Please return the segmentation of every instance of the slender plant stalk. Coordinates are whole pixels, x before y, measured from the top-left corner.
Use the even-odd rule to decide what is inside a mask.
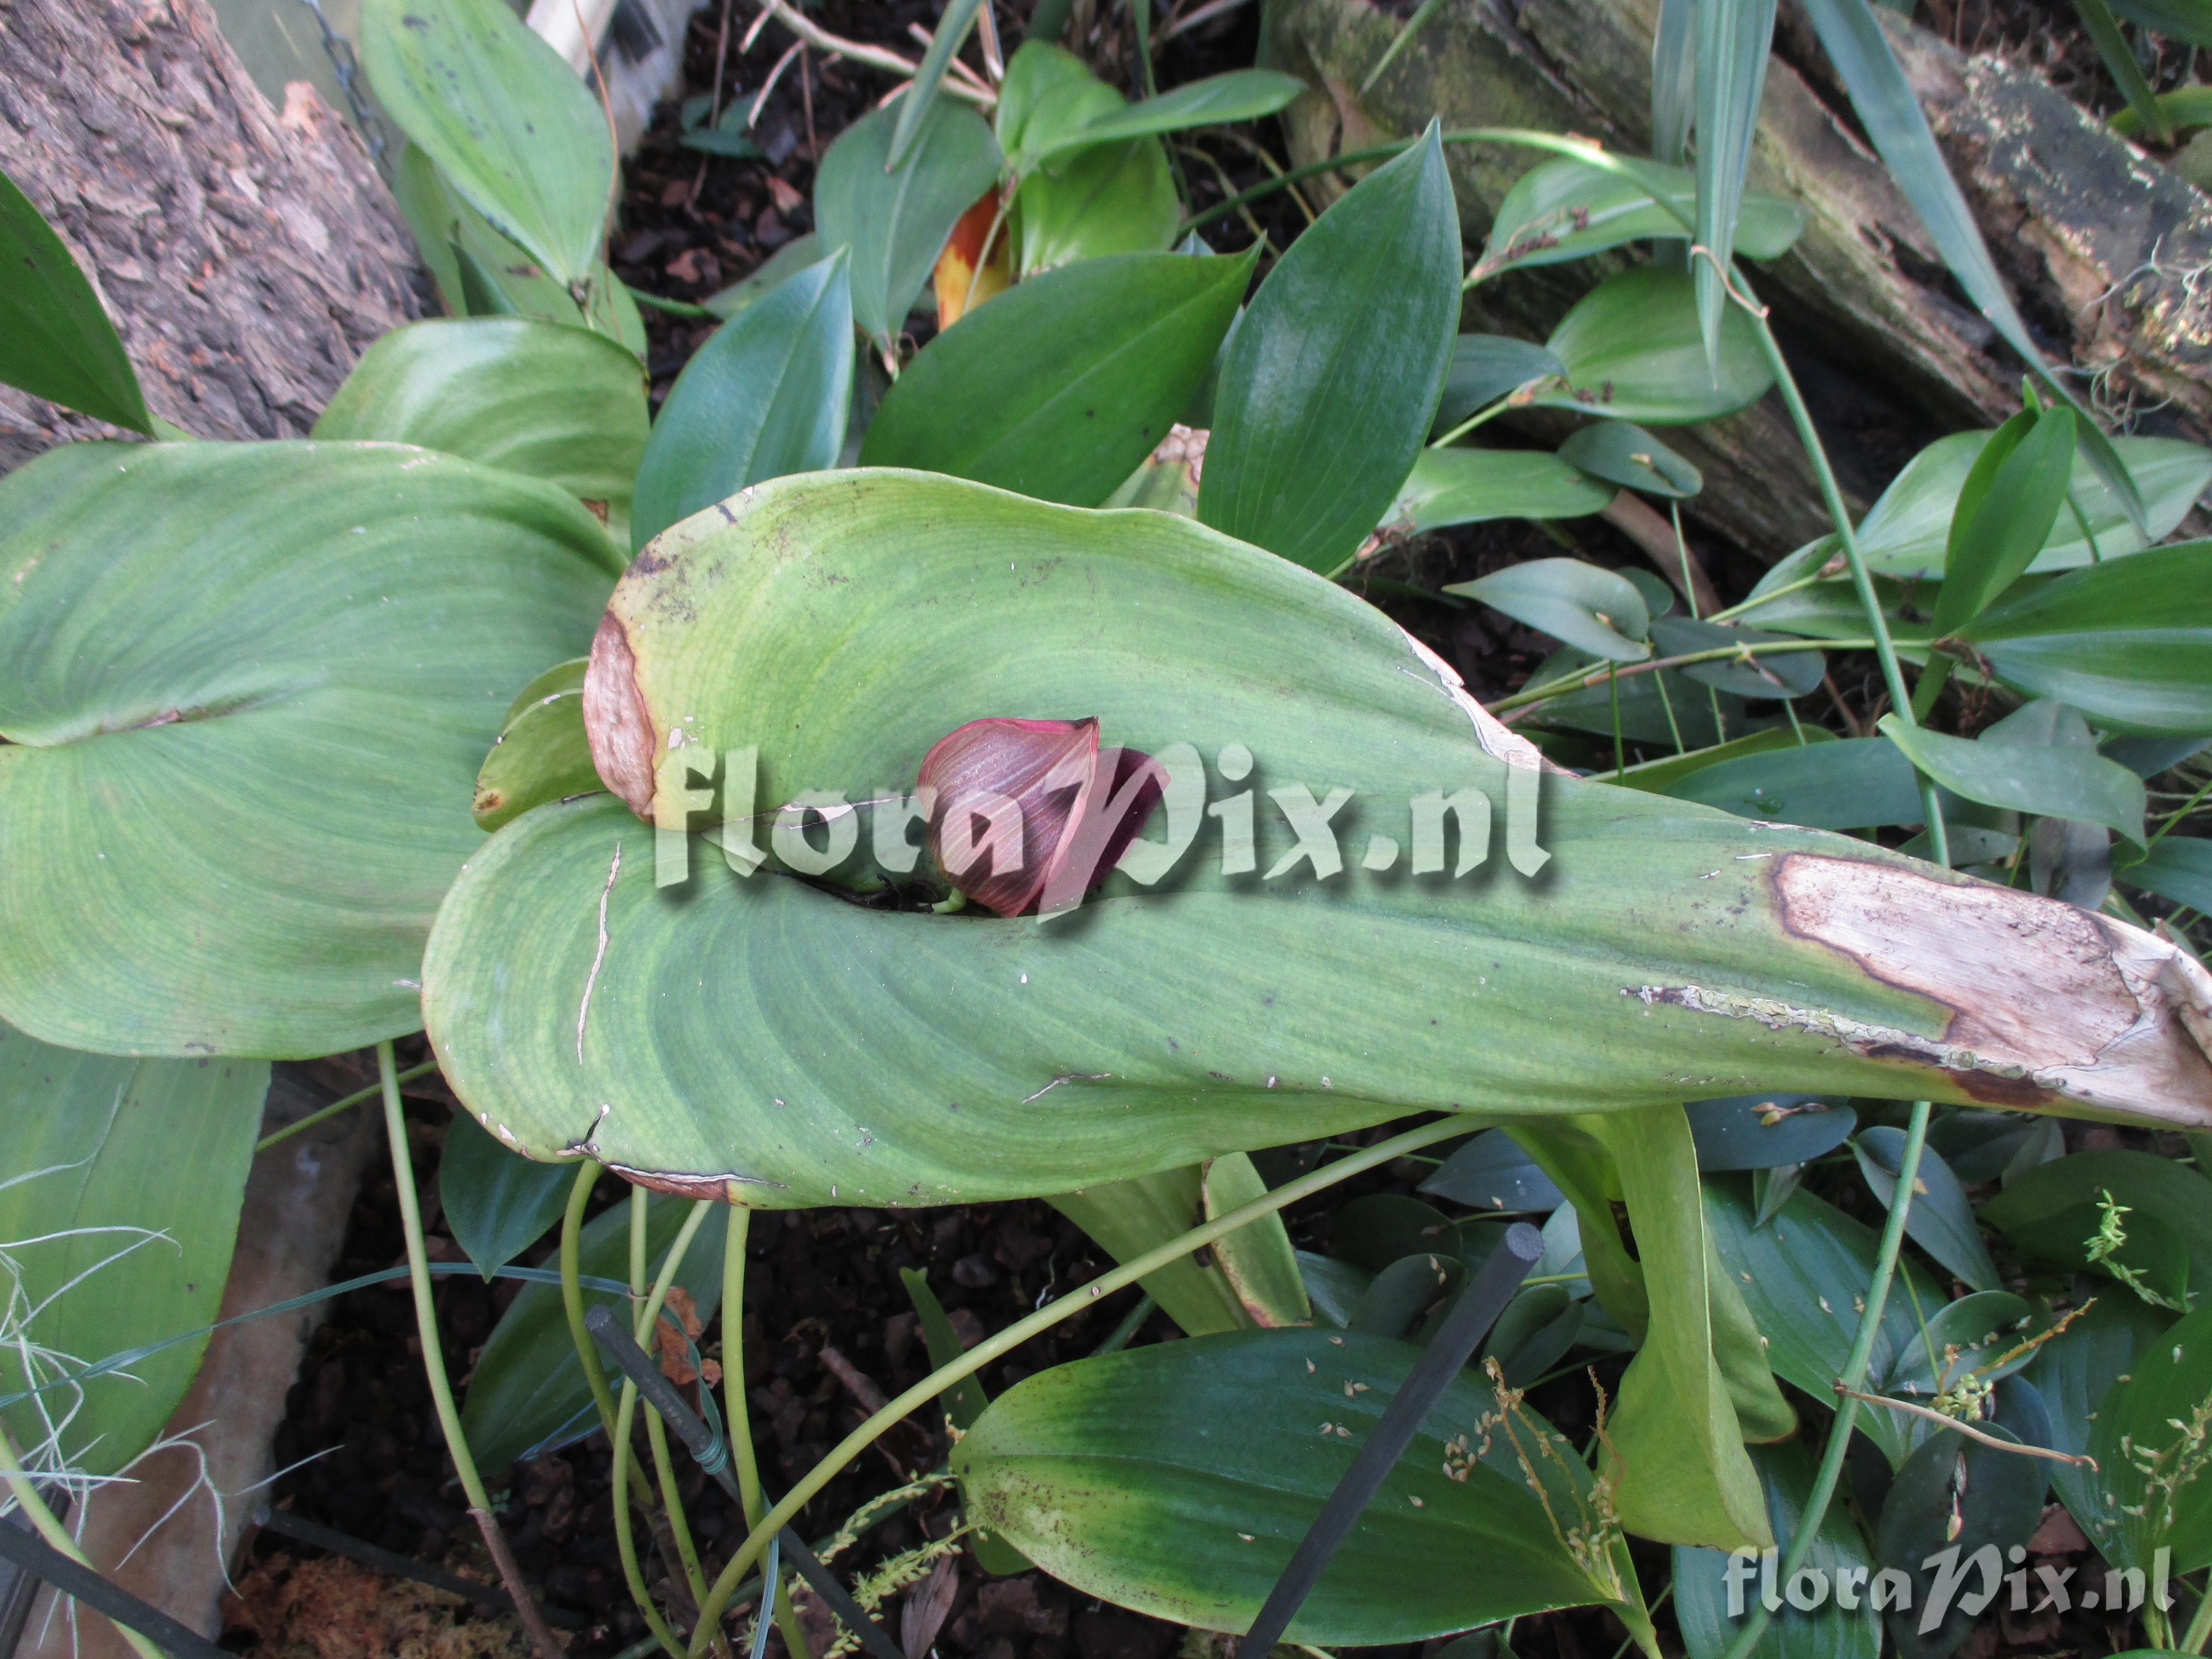
[[[573,1342],[601,1419],[602,1429],[612,1438],[617,1404],[586,1325],[580,1281],[580,1234],[585,1210],[603,1167],[591,1159],[580,1161],[564,1215],[559,1249],[559,1261],[563,1305]]]
[[[520,1620],[543,1659],[562,1659],[563,1651],[519,1573],[466,1442],[444,1364],[413,1170],[392,1044],[387,1040],[376,1044],[386,1124],[404,1238],[424,1369],[441,1431],[475,1521],[514,1602]]]
[[[703,1598],[707,1584],[676,1480],[665,1424],[657,1412],[647,1412],[645,1420],[653,1465],[670,1532],[694,1605]],[[656,1345],[653,1330],[688,1249],[712,1207],[713,1200],[696,1200],[669,1251],[633,1328],[634,1339],[650,1353]],[[644,1221],[649,1218],[648,1195],[643,1188],[633,1188],[633,1285],[642,1284],[644,1262],[639,1247],[645,1243]],[[716,1652],[726,1653],[726,1639],[717,1628],[714,1639]]]
[[[1825,568],[1764,593],[1753,596],[1735,605],[1715,611],[1707,620],[1720,623],[1730,622],[1774,600],[1816,585],[1826,579]]]
[[[635,1386],[626,1380],[616,1408],[612,1439],[613,1457],[612,1474],[614,1516],[619,1559],[633,1601],[647,1621],[649,1631],[670,1659],[685,1659],[686,1649],[670,1629],[653,1604],[641,1571],[626,1494],[635,1471],[630,1459],[631,1428],[636,1401]],[[719,1630],[719,1617],[710,1620],[702,1613],[694,1635]]]
[[[4,1479],[19,1508],[49,1546],[89,1570],[93,1566],[64,1524],[52,1513],[20,1462],[15,1447],[3,1428],[0,1426],[0,1479]],[[129,1646],[143,1659],[166,1659],[162,1650],[143,1634],[118,1623],[113,1626]]]
[[[2203,1655],[2209,1640],[2212,1640],[2212,1580],[2208,1584],[2182,1638],[2180,1650],[2191,1655]]]
[[[1739,661],[1809,650],[1843,650],[1870,648],[1872,639],[1752,641],[1663,658],[1654,658],[1606,669],[1580,671],[1487,704],[1492,714],[1503,714],[1574,691],[1602,685],[1617,672],[1618,677],[1626,678],[1710,661]]]
[[[726,1237],[722,1311],[723,1332],[721,1363],[724,1373],[726,1431],[730,1440],[745,1522],[749,1528],[758,1526],[766,1508],[750,1425],[749,1404],[744,1393],[743,1333],[744,1291],[750,1209],[742,1205],[732,1205]],[[775,1626],[784,1633],[787,1655],[804,1659],[811,1651],[790,1594],[788,1573],[780,1575],[772,1613]]]
[[[720,1575],[702,1612],[702,1628],[718,1617],[731,1595],[778,1532],[853,1459],[890,1427],[954,1384],[1099,1299],[1251,1223],[1395,1158],[1492,1121],[1483,1115],[1455,1114],[1400,1134],[1286,1184],[1130,1261],[986,1340],[892,1399],[831,1449],[751,1530]]]
[[[254,1151],[258,1154],[344,1111],[380,1096],[381,1082],[371,1085],[275,1131],[257,1141]],[[427,1061],[398,1073],[395,1081],[403,1084],[437,1070],[436,1061]]]
[[[2167,817],[2146,843],[2146,851],[2154,847],[2179,824],[2203,801],[2208,793],[2212,791],[2212,778],[2208,778],[2207,781],[2196,791],[2185,804]]]

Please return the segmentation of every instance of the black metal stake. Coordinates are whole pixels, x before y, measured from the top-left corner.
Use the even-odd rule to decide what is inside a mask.
[[[601,1304],[586,1313],[586,1327],[695,1458],[732,1499],[741,1501],[738,1487],[728,1467],[728,1454],[702,1419],[685,1404],[672,1383],[635,1342],[611,1309]],[[807,1583],[877,1659],[906,1659],[884,1631],[845,1590],[788,1524],[779,1534],[780,1547]]]
[[[225,1651],[168,1615],[118,1587],[97,1572],[51,1547],[41,1538],[9,1524],[0,1523],[0,1556],[118,1623],[144,1636],[178,1659],[232,1659]]]
[[[1522,1222],[1510,1228],[1459,1299],[1400,1387],[1297,1549],[1237,1651],[1239,1659],[1265,1659],[1453,1377],[1456,1377],[1545,1249],[1540,1232]]]

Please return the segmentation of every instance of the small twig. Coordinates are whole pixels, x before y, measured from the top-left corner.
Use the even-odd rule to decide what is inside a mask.
[[[798,12],[787,0],[763,0],[763,19],[772,15],[809,45],[831,57],[841,57],[910,80],[917,71],[918,64],[885,49],[861,44],[832,33]],[[995,94],[987,91],[980,93],[968,82],[948,76],[943,85],[945,90],[988,106],[995,102]]]
[[[799,56],[799,75],[801,85],[803,118],[806,135],[810,163],[819,166],[820,154],[814,118],[811,67],[805,44],[801,42]]]
[[[1931,1421],[1995,1449],[2098,1470],[2096,1460],[2086,1455],[2071,1455],[2041,1447],[2000,1440],[1972,1425],[1928,1407],[1883,1395],[1851,1389],[1838,1380],[1832,1385],[1836,1394],[1871,1404],[1883,1406]]]
[[[756,126],[764,105],[784,70],[805,47],[806,42],[803,37],[792,44],[777,59],[749,109],[745,125],[749,129]]]
[[[470,1515],[476,1522],[501,1581],[509,1587],[515,1615],[544,1659],[559,1659],[565,1652],[533,1597],[522,1589],[522,1572],[495,1518],[488,1510],[471,1509]]]
[[[1005,73],[1005,64],[991,0],[985,0],[978,10],[977,23],[979,39],[986,70],[993,82],[1003,82]]]
[[[882,1409],[888,1402],[888,1398],[878,1385],[853,1365],[836,1347],[825,1346],[819,1351],[818,1357],[822,1364],[854,1397],[866,1413],[872,1414]]]

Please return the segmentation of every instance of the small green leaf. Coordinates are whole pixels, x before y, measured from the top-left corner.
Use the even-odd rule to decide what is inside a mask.
[[[37,209],[4,173],[0,173],[0,265],[10,274],[0,289],[0,381],[112,423],[151,435],[154,429],[135,371],[94,286]]]
[[[1995,1291],[2002,1282],[1975,1224],[1972,1209],[1956,1176],[1934,1149],[1923,1149],[1917,1173],[1915,1190],[1906,1222],[1908,1236],[1972,1290]],[[1897,1168],[1903,1154],[1904,1132],[1890,1126],[1871,1126],[1861,1131],[1854,1147],[1860,1172],[1877,1200],[1888,1208],[1894,1206]]]
[[[1459,307],[1457,213],[1434,124],[1423,139],[1359,182],[1291,245],[1268,275],[1238,325],[1223,369],[1199,501],[1201,521],[1315,570],[1331,571],[1348,560],[1387,510],[1422,448],[1449,366]]]
[[[1055,1367],[1016,1384],[955,1449],[951,1463],[976,1511],[1046,1570],[1085,1593],[1201,1629],[1243,1631],[1419,1352],[1409,1345],[1358,1334],[1292,1330],[1226,1334],[1154,1346]],[[1335,1645],[1408,1642],[1541,1608],[1607,1601],[1636,1628],[1648,1628],[1623,1541],[1596,1518],[1590,1477],[1571,1448],[1523,1407],[1512,1413],[1513,1435],[1471,1436],[1478,1414],[1498,1408],[1486,1390],[1456,1379],[1289,1625],[1290,1640]],[[1595,1543],[1587,1571],[1568,1551],[1567,1528]]]
[[[1015,274],[1024,281],[1042,271],[1099,257],[1164,251],[1173,244],[1181,210],[1171,170],[1158,139],[1140,138],[1112,144],[1091,145],[1066,155],[1026,176],[1018,190],[1009,222]]]
[[[823,158],[815,185],[815,216],[820,247],[848,250],[854,321],[878,344],[888,347],[900,332],[956,222],[996,178],[1001,156],[989,127],[969,106],[948,99],[938,100],[920,125],[909,153],[894,166],[886,159],[900,147],[893,140],[894,117],[902,128],[916,95],[911,92],[894,106],[874,110],[839,135]],[[941,38],[953,27],[951,14],[939,25]]]
[[[418,445],[553,483],[580,499],[620,541],[627,541],[633,483],[646,446],[647,418],[643,375],[638,360],[604,335],[523,317],[422,321],[386,332],[364,353],[314,426],[313,436],[322,441],[377,440]]]
[[[1878,727],[1917,767],[1940,785],[1966,799],[2034,814],[2102,824],[2139,846],[2144,844],[2145,792],[2142,780],[2125,768],[2087,749],[2038,747],[2008,742],[1971,741],[1906,725],[1893,714],[1881,719]]]
[[[1547,347],[1504,335],[1463,334],[1457,336],[1432,430],[1444,431],[1522,387],[1549,376],[1565,376],[1566,368]]]
[[[1447,585],[1443,591],[1473,598],[1567,644],[1615,661],[1638,661],[1653,654],[1647,638],[1652,623],[1641,590],[1615,573],[1577,559],[1550,558],[1516,564],[1469,582]]]
[[[787,278],[824,258],[821,240],[815,232],[808,232],[780,247],[746,277],[707,298],[702,306],[722,320],[728,321],[755,301],[765,297]]]
[[[1212,1245],[1214,1261],[1234,1291],[1249,1323],[1267,1328],[1310,1323],[1311,1310],[1300,1276],[1288,1232],[1278,1212],[1228,1234]],[[1268,1188],[1247,1154],[1235,1152],[1210,1160],[1203,1168],[1201,1184],[1203,1217],[1210,1222],[1265,1195]]]
[[[1026,40],[1008,61],[994,118],[996,137],[1014,175],[1024,173],[1026,159],[1065,144],[1093,119],[1114,113],[1126,105],[1121,94],[1097,77],[1077,55],[1042,40]]]
[[[1612,501],[1614,493],[1559,457],[1540,450],[1498,450],[1457,447],[1443,449],[1423,448],[1390,506],[1383,527],[1392,532],[1422,532],[1449,526],[1508,518],[1537,520],[1582,517],[1600,512]]]
[[[1457,1237],[1449,1218],[1433,1206],[1401,1194],[1369,1194],[1347,1202],[1330,1218],[1327,1241],[1330,1254],[1376,1273],[1403,1257],[1426,1254],[1458,1255]]]
[[[941,83],[955,56],[975,23],[981,0],[947,0],[913,78],[890,114],[896,114],[896,127],[890,133],[882,167],[886,171],[900,168],[913,156],[926,125],[946,101],[939,98]],[[832,234],[829,245],[837,246],[841,239]]]
[[[1425,1323],[1439,1314],[1464,1281],[1467,1269],[1454,1242],[1450,1248],[1409,1255],[1389,1264],[1375,1274],[1348,1322],[1347,1329],[1373,1337],[1413,1339]]]
[[[1088,261],[1023,282],[934,338],[912,362],[884,398],[861,447],[862,464],[927,470],[973,479],[1042,499],[1092,507],[1103,501],[1159,442],[1202,380],[1249,282],[1251,259],[1146,252]]]
[[[1953,517],[1942,587],[1934,605],[1932,624],[1937,635],[1950,635],[1976,617],[2025,573],[2050,539],[2065,500],[2075,452],[2075,416],[2062,404],[2037,416],[2016,416],[1994,434],[1969,473]]]
[[[477,777],[471,811],[479,828],[490,833],[538,805],[603,788],[590,753],[582,716],[582,686],[586,659],[580,657],[543,674],[518,696]]]
[[[501,233],[528,252],[558,284],[568,289],[590,276],[602,236],[614,166],[611,134],[594,97],[573,68],[501,0],[366,0],[362,15],[362,54],[380,103],[456,191]]]
[[[577,1357],[558,1285],[526,1284],[493,1328],[469,1380],[461,1425],[477,1462],[495,1486],[514,1460],[579,1437],[599,1425],[590,1389]],[[674,1282],[690,1291],[701,1320],[711,1320],[721,1295],[726,1206],[717,1206],[693,1237]],[[629,1281],[630,1202],[627,1197],[600,1213],[580,1231],[579,1256],[581,1276]],[[683,1200],[655,1194],[648,1201],[647,1282],[657,1276],[692,1206]],[[581,1292],[585,1307],[608,1306],[630,1320],[639,1310],[623,1295],[586,1288]],[[554,1166],[571,1182],[574,1165]]]
[[[1843,1144],[1856,1126],[1856,1113],[1841,1101],[1815,1096],[1770,1092],[1693,1102],[1686,1106],[1700,1170],[1706,1172],[1762,1169],[1813,1161]]]
[[[0,1117],[9,1127],[0,1145],[0,1240],[5,1240],[13,1294],[8,1342],[0,1347],[0,1395],[81,1370],[123,1350],[198,1331],[216,1319],[270,1074],[267,1063],[222,1057],[173,1060],[112,1058],[54,1048],[0,1024]],[[154,1442],[189,1386],[206,1344],[204,1332],[106,1375],[5,1407],[5,1423],[18,1448],[39,1447],[58,1432],[59,1458],[84,1475],[114,1474]],[[38,1354],[31,1378],[23,1373],[27,1349]]]
[[[2170,834],[2152,847],[2147,857],[2119,872],[2120,879],[2131,885],[2201,912],[2212,912],[2212,840]]]
[[[544,1236],[561,1218],[574,1176],[571,1165],[530,1161],[505,1148],[488,1128],[463,1110],[453,1113],[439,1162],[438,1182],[441,1206],[453,1237],[486,1279]]]
[[[1032,139],[1012,161],[1017,171],[1024,173],[1078,147],[1168,133],[1200,126],[1260,119],[1276,112],[1308,89],[1304,82],[1294,76],[1261,68],[1231,70],[1188,82],[1164,94],[1110,110],[1103,109],[1075,128],[1056,131],[1042,144]]]
[[[1988,1382],[2022,1370],[2033,1349],[2013,1355],[2014,1349],[2024,1349],[2033,1310],[2026,1298],[2006,1291],[1993,1289],[1974,1291],[1933,1310],[1915,1310],[1924,1320],[1920,1340],[1905,1346],[1890,1371],[1871,1386],[1886,1394],[1931,1397],[1970,1378]]]
[[[653,426],[637,477],[630,543],[637,550],[671,525],[764,479],[832,467],[843,444],[855,357],[845,252],[842,250],[783,282],[775,291],[720,326],[680,373]]]
[[[1421,1184],[1419,1190],[1478,1209],[1499,1213],[1550,1213],[1565,1201],[1564,1194],[1526,1152],[1500,1128],[1482,1132],[1458,1147]]]
[[[1520,177],[1501,203],[1474,274],[1478,282],[1504,270],[1535,267],[1588,257],[1632,241],[1653,239],[1684,240],[1688,234],[1682,220],[1660,204],[1637,182],[1573,156],[1545,161]],[[1735,252],[1748,258],[1772,258],[1787,251],[1804,228],[1805,211],[1797,203],[1776,196],[1751,191],[1743,197],[1737,222]],[[1644,164],[1644,176],[1664,185],[1673,206],[1686,219],[1696,211],[1696,187],[1687,168]]]
[[[1699,0],[1694,9],[1696,44],[1696,245],[1707,252],[1692,265],[1698,321],[1710,368],[1717,375],[1724,308],[1731,305],[1727,276],[1734,253],[1737,221],[1769,62],[1777,0]]]
[[[1601,420],[1577,428],[1559,446],[1559,459],[1607,483],[1668,499],[1686,499],[1702,489],[1702,475],[1693,465],[1641,428],[1624,420]]]
[[[2212,730],[2212,542],[2195,542],[2154,549],[2073,572],[2001,602],[1959,631],[2002,681],[2033,696],[2062,700],[2111,728],[2126,732],[2196,735]]]
[[[1682,425],[1713,419],[1745,407],[1764,395],[1772,382],[1752,322],[1736,308],[1728,309],[1720,322],[1717,365],[1709,365],[1700,331],[1692,277],[1686,272],[1644,265],[1610,277],[1581,299],[1556,327],[1547,344],[1568,367],[1566,387],[1540,390],[1532,404],[1653,425]]]

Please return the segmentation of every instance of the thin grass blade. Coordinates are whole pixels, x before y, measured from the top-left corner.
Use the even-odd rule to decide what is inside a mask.
[[[914,146],[953,57],[972,27],[982,0],[949,0],[928,47],[902,101],[884,170],[896,171]]]
[[[1768,64],[1777,0],[1697,0],[1694,8],[1696,57],[1694,99],[1697,124],[1697,241],[1711,257],[1692,259],[1697,308],[1711,374],[1718,375],[1723,310],[1729,301],[1724,276],[1733,252],[1736,223]]]

